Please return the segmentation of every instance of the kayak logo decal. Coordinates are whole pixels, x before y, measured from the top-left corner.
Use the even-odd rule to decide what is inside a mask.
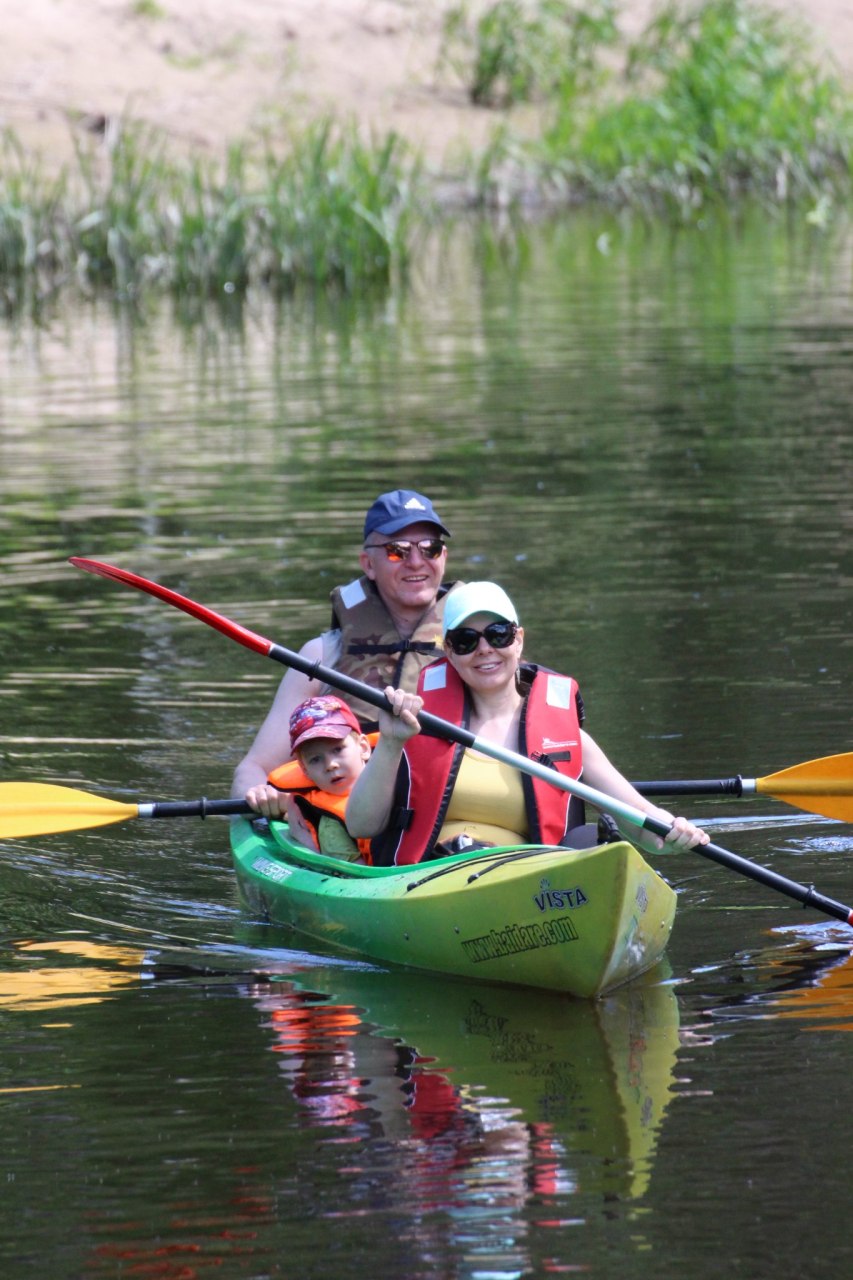
[[[530,924],[508,924],[502,929],[493,929],[489,934],[462,941],[461,945],[467,959],[475,964],[486,961],[541,948],[578,940],[579,934],[571,919],[564,916]]]
[[[543,879],[540,883],[540,893],[533,896],[533,901],[540,912],[565,910],[578,908],[588,903],[588,899],[583,890],[578,886],[567,889],[551,889],[549,880]]]
[[[252,864],[252,870],[264,876],[268,879],[278,882],[282,882],[289,878],[293,873],[292,869],[284,866],[281,864],[264,857],[257,857]]]

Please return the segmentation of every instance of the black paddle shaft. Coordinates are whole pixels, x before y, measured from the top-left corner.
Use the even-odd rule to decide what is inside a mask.
[[[743,796],[743,778],[739,776],[723,779],[667,780],[651,781],[635,781],[631,783],[639,793],[647,796],[662,795],[728,795]]]
[[[313,662],[275,643],[271,643],[268,656],[288,667],[298,670],[311,679],[315,679],[338,689],[381,710],[391,711],[391,705],[383,692],[354,678],[318,662]],[[463,727],[455,725],[422,710],[417,717],[423,731],[431,736],[455,741],[469,748],[477,743],[476,735]]]

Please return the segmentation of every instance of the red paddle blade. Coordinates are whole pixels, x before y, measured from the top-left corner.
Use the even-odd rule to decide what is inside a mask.
[[[171,605],[180,609],[252,650],[265,656],[269,656],[273,642],[206,607],[182,595],[144,577],[97,560],[70,556],[70,563],[80,569],[121,583],[136,588],[161,599]]]

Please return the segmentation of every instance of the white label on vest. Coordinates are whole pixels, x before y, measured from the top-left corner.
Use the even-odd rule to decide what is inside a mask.
[[[565,709],[569,709],[571,705],[571,694],[572,682],[570,678],[552,674],[547,677],[546,700],[547,705]]]
[[[341,599],[347,608],[352,608],[365,601],[366,595],[361,580],[357,579],[340,588]]]
[[[423,684],[424,692],[445,688],[447,683],[447,663],[440,663],[440,664],[426,668],[424,673]]]

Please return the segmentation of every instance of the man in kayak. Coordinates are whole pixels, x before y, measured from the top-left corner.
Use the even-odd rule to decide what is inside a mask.
[[[380,690],[390,684],[414,691],[421,669],[441,655],[441,634],[444,599],[451,586],[442,585],[448,556],[444,539],[451,536],[428,497],[411,490],[399,489],[381,494],[366,512],[362,550],[359,556],[362,576],[332,591],[332,629],[308,641],[299,652],[305,659],[331,666]],[[290,669],[281,681],[272,705],[249,750],[235,769],[231,795],[242,796],[261,814],[274,817],[281,815],[281,795],[268,782],[268,773],[289,756],[289,720],[297,704],[328,691],[322,682]],[[365,728],[375,727],[376,709],[346,696]]]
[[[514,605],[502,588],[491,581],[464,584],[450,595],[444,615],[444,658],[423,670],[416,693],[389,687],[385,691],[393,712],[379,712],[380,737],[348,800],[346,820],[351,835],[373,839],[373,859],[380,864],[407,864],[433,855],[438,844],[445,853],[476,843],[493,846],[527,843],[574,846],[583,819],[582,804],[569,792],[523,773],[511,765],[449,741],[420,735],[417,714],[422,708],[454,724],[463,724],[480,740],[548,764],[568,779],[576,779],[673,826],[665,839],[668,851],[708,843],[708,834],[683,817],[675,818],[637,793],[583,727],[583,705],[574,679],[521,661],[524,636]],[[659,849],[663,842],[632,825],[626,834],[632,843]]]
[[[371,745],[352,709],[337,696],[325,695],[309,699],[297,706],[290,718],[290,744],[292,759],[272,771],[268,781],[284,794],[285,812],[291,835],[306,847],[350,861],[369,861],[369,841],[357,841],[346,831],[345,814],[347,798],[371,753]]]

